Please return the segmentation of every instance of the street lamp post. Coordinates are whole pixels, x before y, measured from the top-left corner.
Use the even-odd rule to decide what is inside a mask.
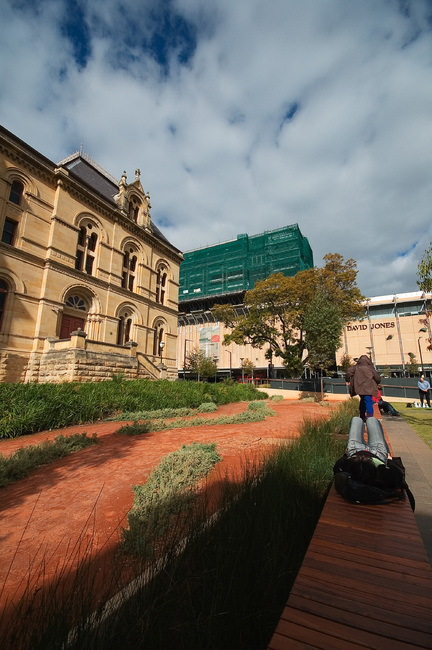
[[[244,369],[243,362],[244,358],[242,356],[240,359],[241,363],[242,375],[242,383],[244,383]]]
[[[424,367],[422,353],[421,349],[420,340],[424,337],[419,337],[418,340],[418,347],[420,356],[421,366],[421,370],[423,374],[425,372]],[[420,328],[419,332],[427,332],[427,331],[426,327]]]
[[[184,345],[184,351],[183,370],[183,374],[185,380],[186,374],[186,347],[187,342],[192,342],[192,340],[190,339],[185,338]]]
[[[161,341],[160,341],[159,345],[160,351],[160,356],[161,362],[162,364],[163,356],[163,352],[165,344],[165,342]]]
[[[230,360],[230,373],[229,375],[231,379],[232,373],[232,353],[230,351],[226,350],[227,354],[229,354]]]

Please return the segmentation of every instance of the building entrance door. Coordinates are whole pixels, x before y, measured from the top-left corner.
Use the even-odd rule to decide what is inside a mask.
[[[61,323],[60,334],[60,339],[65,339],[70,338],[71,333],[79,328],[84,331],[85,319],[63,314]]]

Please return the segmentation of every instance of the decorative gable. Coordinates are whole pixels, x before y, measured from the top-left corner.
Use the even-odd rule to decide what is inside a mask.
[[[140,180],[140,169],[135,170],[135,180],[128,185],[126,171],[124,171],[119,182],[119,192],[114,198],[119,208],[133,221],[139,225],[146,228],[150,228],[150,212],[151,206],[149,192],[145,193]]]

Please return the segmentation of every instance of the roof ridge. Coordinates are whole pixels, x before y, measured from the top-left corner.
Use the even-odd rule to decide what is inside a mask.
[[[106,170],[86,153],[82,150],[82,146],[81,148],[69,156],[59,162],[58,165],[61,166],[66,164],[77,158],[81,158],[83,160],[88,163],[109,180],[115,185],[118,186],[118,180],[115,176],[111,174]]]

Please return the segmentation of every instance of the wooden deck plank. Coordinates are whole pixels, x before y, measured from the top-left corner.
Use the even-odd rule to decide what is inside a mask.
[[[393,639],[389,639],[384,635],[378,633],[356,629],[351,625],[341,623],[337,620],[323,618],[323,617],[291,607],[285,609],[277,630],[278,634],[286,637],[288,642],[285,647],[289,648],[289,638],[293,631],[293,626],[301,626],[305,634],[307,629],[306,641],[317,648],[328,648],[328,650],[338,647],[346,649],[361,646],[370,650],[404,650],[422,647],[430,648],[432,646],[417,646],[412,641],[408,643]],[[336,645],[336,640],[340,641],[342,645]],[[295,636],[296,640],[303,640]]]
[[[333,486],[328,496],[324,509],[290,596],[269,646],[270,650],[289,650],[297,647],[330,649],[365,648],[381,650],[400,650],[410,648],[432,648],[432,573],[408,500],[380,506],[368,506],[349,504],[342,499]]]
[[[430,634],[414,628],[407,617],[406,621],[407,627],[402,624],[401,620],[394,616],[392,621],[388,621],[380,612],[380,605],[376,601],[368,607],[363,607],[363,613],[356,602],[354,607],[344,599],[340,600],[339,605],[327,603],[291,594],[290,603],[291,607],[330,621],[337,618],[338,622],[353,628],[356,633],[352,636],[357,637],[358,631],[370,632],[385,635],[387,639],[392,639],[425,647],[432,641]]]
[[[430,627],[428,620],[431,612],[426,608],[421,608],[417,606],[406,606],[402,614],[400,605],[396,607],[393,601],[382,597],[378,609],[372,601],[370,593],[362,592],[356,593],[355,601],[352,597],[352,587],[326,584],[312,587],[310,582],[304,583],[299,579],[291,593],[290,600],[295,596],[300,596],[340,608],[345,607],[347,611],[354,613],[358,612],[365,616],[370,616],[394,624],[399,624],[406,627],[411,626],[418,631],[429,633]],[[404,605],[403,593],[400,599]]]

